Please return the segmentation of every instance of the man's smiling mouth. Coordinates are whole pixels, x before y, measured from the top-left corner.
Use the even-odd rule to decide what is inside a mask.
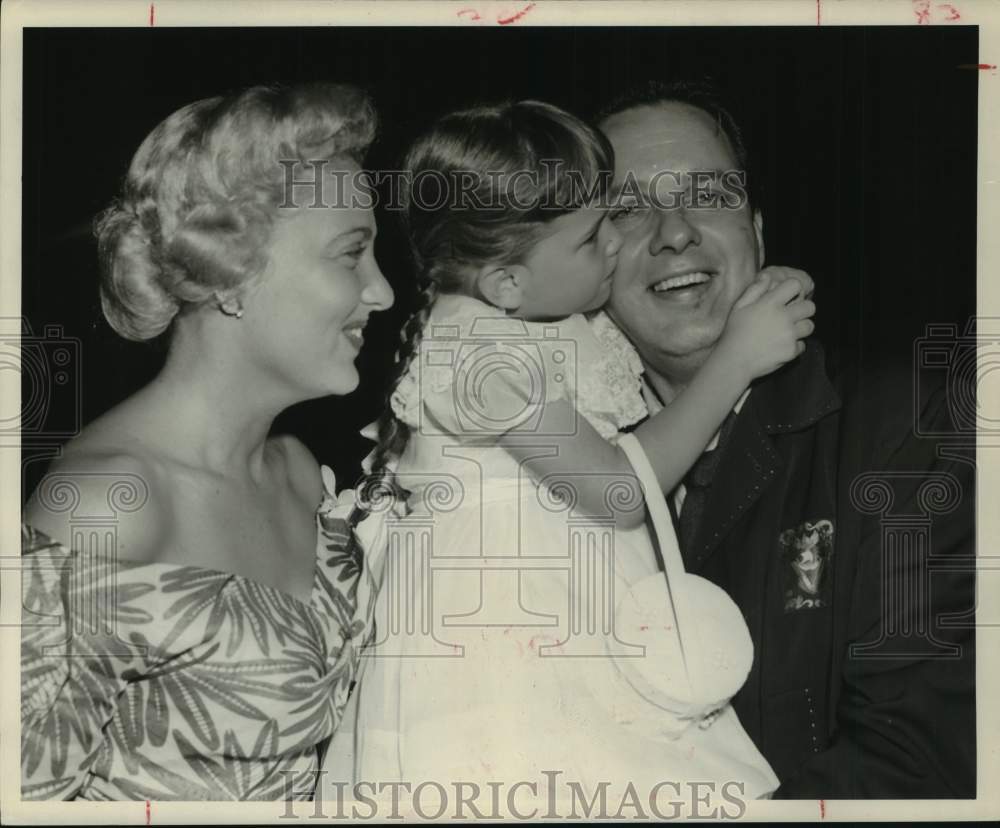
[[[650,290],[655,293],[659,294],[679,291],[708,283],[712,279],[712,274],[706,271],[695,271],[663,279],[651,285]]]

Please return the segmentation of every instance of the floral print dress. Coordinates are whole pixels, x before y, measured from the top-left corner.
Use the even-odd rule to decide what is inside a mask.
[[[338,726],[357,668],[359,651],[369,635],[374,592],[358,544],[347,523],[336,515],[329,470],[323,469],[328,490],[317,513],[317,559],[311,596],[307,604],[275,588],[236,574],[195,566],[118,560],[115,567],[104,566],[28,527],[22,527],[23,623],[21,658],[22,795],[24,799],[272,800],[313,798],[322,750]]]

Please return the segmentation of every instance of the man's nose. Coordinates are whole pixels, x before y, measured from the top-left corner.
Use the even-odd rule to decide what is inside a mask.
[[[651,253],[655,255],[665,249],[680,253],[688,246],[700,244],[701,238],[697,228],[691,221],[685,207],[658,211],[656,217],[657,223],[651,243]]]
[[[374,306],[374,310],[385,310],[392,306],[394,299],[394,293],[377,264],[373,264],[366,276],[366,283],[361,294],[361,298],[364,303]]]

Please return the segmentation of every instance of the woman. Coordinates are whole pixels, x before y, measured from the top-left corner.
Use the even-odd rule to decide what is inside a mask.
[[[255,87],[239,94],[200,101],[176,111],[148,135],[131,163],[122,197],[97,223],[104,313],[117,332],[134,341],[169,334],[166,366],[149,385],[98,419],[70,444],[27,506],[25,527],[26,611],[56,617],[56,626],[26,626],[22,641],[22,796],[27,799],[275,799],[311,797],[321,750],[338,725],[369,627],[372,589],[347,523],[333,516],[332,477],[294,437],[268,437],[279,412],[298,401],[353,391],[359,380],[354,364],[369,314],[390,307],[393,296],[373,257],[373,212],[357,205],[359,163],[375,132],[371,102],[354,87],[320,84],[294,88]],[[94,534],[80,530],[79,515],[103,514],[114,501],[118,493],[114,548],[94,551]],[[334,209],[315,209],[314,191],[285,185],[315,177],[325,186],[322,201]],[[105,613],[95,619],[94,610],[110,595]]]

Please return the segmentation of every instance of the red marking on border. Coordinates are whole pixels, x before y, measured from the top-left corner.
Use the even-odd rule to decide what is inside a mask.
[[[816,22],[817,26],[821,26],[821,4],[822,0],[816,0]]]
[[[481,19],[481,17],[476,9],[472,8],[467,8],[461,10],[457,12],[457,16],[461,17],[464,15],[472,15],[469,19],[473,21],[477,21]]]
[[[969,69],[985,71],[986,70],[997,70],[997,65],[981,63],[979,64],[963,64],[958,66],[959,69]]]
[[[535,650],[537,645],[540,644],[543,646],[555,647],[559,647],[560,643],[552,636],[542,633],[531,637],[528,643],[529,650]]]
[[[918,25],[930,24],[930,0],[911,0]]]
[[[503,18],[498,17],[496,22],[500,25],[508,25],[516,22],[520,20],[534,8],[536,4],[531,1],[525,8],[511,16]]]
[[[954,4],[947,3],[931,4],[931,0],[910,0],[919,25],[925,25],[943,22],[953,22],[961,20],[961,14]]]
[[[145,805],[146,824],[147,826],[151,824],[151,805],[149,800],[146,800]]]
[[[825,800],[821,799],[819,801],[821,819],[825,819]]]
[[[151,3],[150,5],[149,18],[149,23],[150,27],[155,26],[155,4]]]
[[[952,4],[939,4],[937,8],[950,11],[951,15],[945,18],[946,23],[962,19],[959,12]]]

